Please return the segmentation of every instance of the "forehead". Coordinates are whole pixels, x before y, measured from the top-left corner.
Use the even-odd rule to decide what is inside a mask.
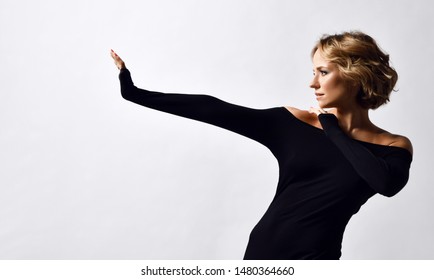
[[[322,53],[319,49],[317,49],[314,54],[312,58],[312,61],[315,68],[320,67],[333,67],[333,63],[329,62],[326,58],[325,59]]]

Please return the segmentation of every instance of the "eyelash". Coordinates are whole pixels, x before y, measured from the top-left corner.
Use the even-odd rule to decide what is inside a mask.
[[[321,70],[318,72],[323,76],[327,75],[329,73],[327,71]],[[315,72],[313,72],[313,75],[315,75]]]

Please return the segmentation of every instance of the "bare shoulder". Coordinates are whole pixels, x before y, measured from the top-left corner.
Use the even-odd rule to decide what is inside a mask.
[[[386,137],[389,143],[388,145],[390,146],[394,146],[406,149],[412,154],[413,154],[413,149],[411,141],[406,137],[401,135],[394,134],[387,132],[385,134],[385,139]]]
[[[294,107],[286,106],[285,108],[290,112],[298,119],[304,122],[316,127],[321,128],[318,119],[315,114],[313,114],[306,110],[302,110]]]
[[[413,154],[413,149],[411,141],[406,137],[401,135],[391,133],[387,131],[377,127],[378,131],[372,134],[376,135],[374,138],[378,144],[389,146],[393,146],[403,148],[407,150],[412,154]]]
[[[375,126],[373,128],[367,131],[361,133],[359,136],[354,138],[362,141],[369,142],[376,144],[388,146],[393,146],[403,148],[407,150],[413,155],[413,149],[411,141],[407,137],[400,135],[391,133]],[[312,126],[322,129],[321,125],[317,116],[313,114],[306,110],[302,110],[294,107],[286,106],[284,107],[298,119]]]

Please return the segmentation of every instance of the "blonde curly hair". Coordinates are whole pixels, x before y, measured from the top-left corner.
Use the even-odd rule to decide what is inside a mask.
[[[375,109],[388,102],[391,92],[393,91],[398,78],[397,72],[389,64],[389,55],[383,52],[372,37],[360,31],[351,31],[333,35],[323,35],[312,50],[311,54],[312,58],[316,51],[319,50],[324,58],[330,62],[336,64],[343,78],[351,84],[360,88],[357,97],[358,103],[364,108],[371,109]]]

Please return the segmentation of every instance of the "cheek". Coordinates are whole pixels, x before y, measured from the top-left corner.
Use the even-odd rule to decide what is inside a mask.
[[[332,77],[330,78],[326,78],[323,82],[323,88],[329,91],[331,91],[333,92],[337,90],[339,91],[342,87],[342,85],[336,78]]]
[[[329,90],[332,90],[336,92],[347,92],[349,88],[347,83],[344,81],[339,77],[334,76],[333,78],[328,81],[327,86]]]

